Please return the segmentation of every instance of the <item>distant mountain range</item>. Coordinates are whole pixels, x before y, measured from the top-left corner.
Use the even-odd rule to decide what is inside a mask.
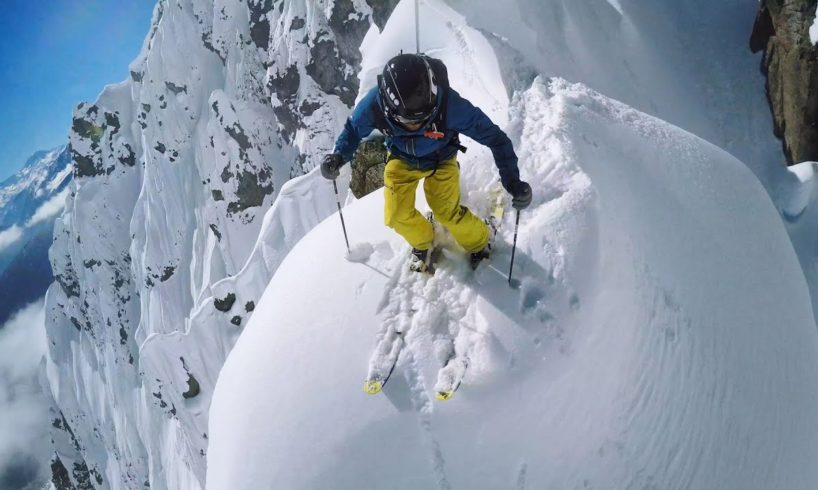
[[[18,172],[0,184],[0,326],[8,320],[16,310],[44,295],[53,278],[48,257],[48,250],[51,243],[54,220],[61,213],[72,175],[70,151],[67,144],[50,150],[40,151],[32,155]]]

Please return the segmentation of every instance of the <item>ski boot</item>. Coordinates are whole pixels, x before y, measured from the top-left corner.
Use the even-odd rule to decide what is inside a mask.
[[[431,267],[431,254],[429,249],[423,250],[413,248],[409,266],[410,270],[417,272],[429,272]]]
[[[482,261],[490,258],[492,249],[492,244],[489,242],[484,248],[476,252],[470,253],[470,265],[473,270],[476,270],[479,265]]]
[[[470,264],[472,269],[476,270],[480,263],[484,260],[490,259],[492,250],[497,234],[497,226],[494,217],[484,221],[489,229],[489,240],[484,248],[476,252],[472,252],[470,255]]]

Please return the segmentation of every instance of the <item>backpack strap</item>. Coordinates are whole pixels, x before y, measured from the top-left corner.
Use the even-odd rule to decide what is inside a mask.
[[[387,120],[385,115],[378,102],[378,97],[374,97],[372,101],[370,109],[372,111],[374,127],[380,131],[382,134],[392,137],[393,132]],[[382,75],[378,75],[378,86],[380,86]]]

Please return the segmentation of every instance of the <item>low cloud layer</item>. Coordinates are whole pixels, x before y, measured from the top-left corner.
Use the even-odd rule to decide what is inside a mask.
[[[0,251],[13,243],[23,236],[23,229],[15,225],[10,228],[2,231],[0,231]]]
[[[50,454],[48,430],[49,413],[47,403],[38,380],[39,367],[46,350],[43,301],[40,300],[24,308],[0,328],[0,488],[24,488],[45,477]]]
[[[56,216],[62,212],[64,208],[66,196],[67,196],[71,188],[67,187],[43,203],[34,213],[27,223],[27,226],[32,226],[42,221],[44,221]]]

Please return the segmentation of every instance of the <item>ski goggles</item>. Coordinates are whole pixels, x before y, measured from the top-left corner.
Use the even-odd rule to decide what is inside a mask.
[[[431,114],[422,115],[418,116],[411,117],[407,117],[395,114],[393,117],[398,123],[406,125],[408,124],[411,125],[421,124],[427,121],[431,116]]]

